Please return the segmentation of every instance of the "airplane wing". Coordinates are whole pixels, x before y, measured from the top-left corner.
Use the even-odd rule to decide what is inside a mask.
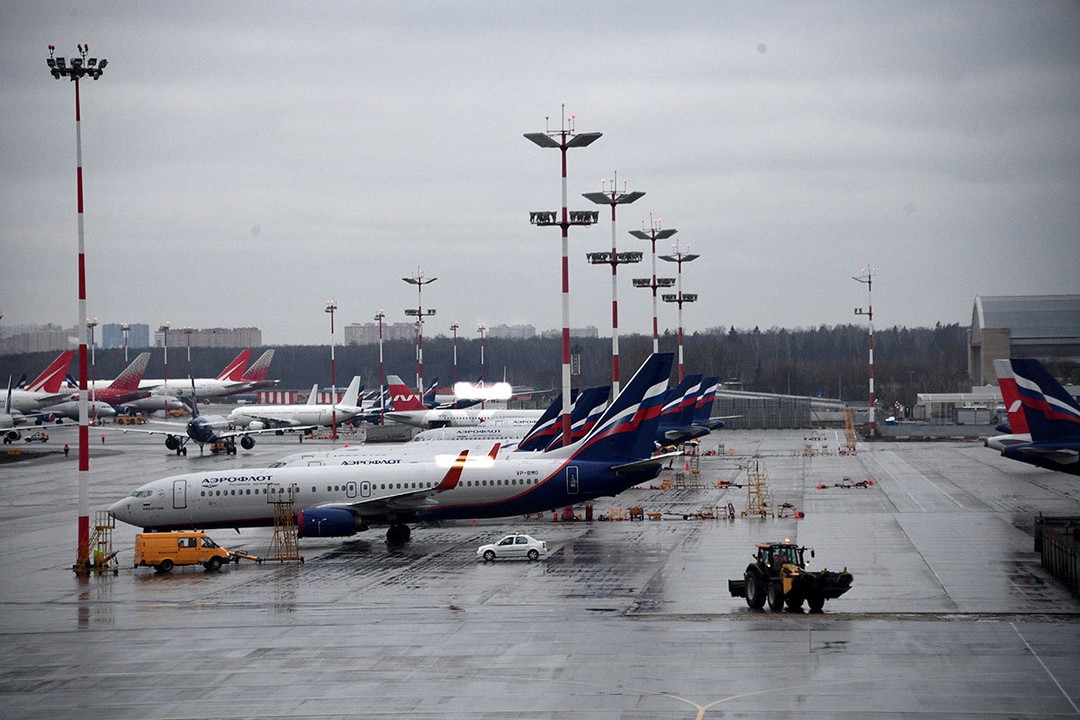
[[[612,467],[611,470],[617,474],[624,472],[632,472],[660,465],[666,460],[683,455],[682,451],[675,451],[654,456],[644,459]]]
[[[1080,451],[1068,448],[1058,447],[1018,446],[1013,446],[1015,452],[1034,457],[1039,457],[1060,465],[1067,465],[1077,463],[1080,459]]]
[[[433,486],[415,489],[404,490],[393,495],[367,499],[359,498],[349,503],[326,503],[316,506],[320,508],[336,508],[349,510],[360,515],[380,515],[390,512],[413,511],[437,504],[435,497],[439,494],[456,487],[466,463],[469,450],[463,450],[455,459],[441,481]],[[498,444],[493,451],[497,452]]]
[[[230,438],[250,435],[270,433],[276,433],[283,429],[296,430],[304,430],[317,428],[319,426],[313,425],[302,426],[298,425],[286,428],[274,427],[252,430],[252,429],[224,431],[219,432],[215,430],[215,435],[218,440],[224,440]]]

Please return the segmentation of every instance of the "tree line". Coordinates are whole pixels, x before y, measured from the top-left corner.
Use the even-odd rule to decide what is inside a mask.
[[[851,324],[810,328],[741,329],[722,327],[685,335],[684,342],[685,372],[715,375],[734,389],[865,401],[869,392],[868,330],[865,325]],[[958,392],[970,390],[967,362],[967,327],[939,324],[932,328],[879,328],[874,333],[875,389],[879,404],[913,403],[917,392]],[[516,340],[487,337],[483,343],[485,381],[505,381],[557,394],[561,385],[561,339],[557,337]],[[315,383],[330,387],[330,346],[285,346],[277,346],[269,377],[281,380],[280,389],[308,390]],[[576,387],[610,383],[612,338],[571,338]],[[335,385],[345,387],[353,375],[360,375],[369,389],[379,386],[379,349],[377,345],[335,347]],[[454,344],[449,336],[424,337],[424,378],[428,385],[437,377],[442,387],[452,383]],[[411,341],[385,341],[383,348],[385,374],[396,374],[412,386],[416,377],[416,347]],[[625,384],[651,351],[652,337],[636,334],[620,336],[621,381]],[[191,375],[215,377],[239,350],[223,348],[191,348]],[[458,380],[475,381],[481,377],[481,340],[457,338]],[[55,357],[55,352],[3,356],[0,366],[5,373],[32,377]],[[123,349],[95,350],[94,377],[113,378],[124,368]],[[170,352],[168,378],[183,378],[189,374],[186,347]],[[154,349],[145,377],[162,377],[165,371],[161,349]],[[677,334],[668,331],[660,339],[660,351],[677,352]],[[77,357],[71,375],[79,371]]]

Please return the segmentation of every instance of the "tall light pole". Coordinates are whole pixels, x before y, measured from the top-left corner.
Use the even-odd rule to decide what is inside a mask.
[[[171,321],[166,321],[166,323],[159,327],[159,332],[163,333],[163,381],[165,404],[164,406],[166,419],[168,417],[169,407],[168,398],[169,394],[168,383],[168,332],[171,325]]]
[[[681,383],[684,377],[683,334],[683,323],[682,308],[684,303],[696,302],[698,294],[684,294],[682,290],[682,264],[697,259],[700,255],[689,253],[690,245],[688,244],[685,252],[680,250],[678,240],[673,246],[673,254],[660,256],[661,260],[677,263],[677,271],[678,285],[676,294],[665,294],[662,299],[666,302],[675,302],[678,306],[678,378]]]
[[[98,325],[98,319],[95,315],[94,319],[86,318],[86,326],[88,331],[90,354],[90,401],[96,401],[96,387],[94,386],[96,381],[96,347],[94,330]]]
[[[187,326],[182,329],[182,331],[186,337],[187,355],[187,372],[189,379],[193,377],[191,362],[191,336],[194,332],[193,327]]]
[[[424,310],[422,303],[422,290],[423,286],[434,282],[437,278],[425,278],[422,271],[418,268],[417,276],[401,278],[406,282],[417,287],[418,297],[418,306],[414,309],[410,308],[405,310],[406,316],[415,317],[417,322],[417,387],[422,401],[425,390],[423,383],[423,366],[422,335],[424,318],[435,315],[436,311],[432,309]]]
[[[562,412],[561,425],[565,444],[571,443],[571,390],[569,284],[568,229],[573,225],[585,226],[595,224],[598,219],[598,211],[567,211],[567,149],[588,146],[601,137],[603,133],[576,133],[574,129],[574,115],[567,117],[563,106],[560,129],[556,131],[547,129],[542,133],[527,133],[523,136],[541,147],[559,149],[561,153],[561,194],[562,206],[561,215],[550,211],[530,212],[530,223],[539,226],[560,226],[562,233]]]
[[[867,315],[869,328],[869,347],[868,351],[869,363],[869,407],[868,416],[869,434],[871,438],[876,436],[875,409],[874,371],[873,342],[872,280],[874,268],[868,267],[860,269],[861,275],[851,278],[866,285],[868,293],[868,305],[865,311],[861,308],[856,308],[854,312],[858,315]]]
[[[452,380],[451,388],[456,387],[458,380],[458,367],[457,344],[457,332],[460,326],[457,320],[454,320],[450,327],[452,334],[453,364]]]
[[[638,230],[630,231],[631,235],[637,238],[651,241],[652,271],[652,278],[634,278],[633,287],[647,287],[652,289],[652,306],[653,312],[652,321],[653,349],[654,354],[659,352],[657,304],[657,289],[663,287],[672,287],[675,283],[675,278],[658,278],[656,272],[656,241],[666,239],[676,234],[677,229],[660,229],[661,218],[654,219],[650,218],[650,226],[648,230]]]
[[[337,308],[336,301],[332,299],[327,301],[325,310],[330,316],[331,344],[331,381],[332,385],[331,406],[332,423],[331,428],[331,440],[337,440],[336,417],[336,406],[337,402],[336,389],[335,345],[335,337],[334,314]]]
[[[621,253],[617,252],[616,229],[616,205],[629,204],[639,199],[646,193],[640,191],[628,192],[625,187],[620,193],[617,188],[617,174],[616,172],[609,191],[605,190],[606,180],[601,180],[602,192],[585,193],[584,197],[598,204],[608,204],[611,208],[611,252],[587,253],[587,258],[591,264],[607,264],[611,265],[612,314],[612,398],[617,397],[620,391],[619,341],[618,328],[617,273],[617,265],[641,262],[643,256],[642,252],[627,252]]]
[[[385,378],[383,348],[383,321],[385,317],[384,309],[380,309],[374,318],[378,323],[379,365],[379,424],[384,425],[385,405]]]
[[[78,283],[78,301],[79,363],[80,372],[79,385],[79,494],[77,528],[77,553],[76,562],[73,569],[77,572],[87,572],[89,564],[90,539],[89,526],[89,440],[87,390],[87,356],[86,335],[83,323],[86,313],[84,209],[81,134],[80,81],[85,76],[96,81],[100,78],[107,63],[107,59],[87,58],[88,44],[77,44],[79,57],[71,59],[70,67],[64,57],[55,57],[55,46],[49,45],[49,56],[46,61],[51,74],[56,79],[66,78],[74,82],[75,96],[77,214],[78,257],[77,261]]]
[[[480,337],[480,384],[481,388],[486,387],[485,382],[485,335],[487,330],[486,325],[480,324],[477,329],[477,331]],[[481,409],[485,408],[483,398],[481,401]],[[485,397],[482,393],[481,398]]]
[[[130,328],[130,324],[125,322],[126,323],[122,323],[121,328],[123,333],[124,341],[124,355],[125,363],[129,362],[128,361],[128,344]]]

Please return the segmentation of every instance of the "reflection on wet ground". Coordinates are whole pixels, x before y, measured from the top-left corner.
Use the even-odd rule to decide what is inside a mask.
[[[858,456],[837,456],[838,437],[809,444],[801,431],[720,432],[703,443],[706,450],[723,441],[721,453],[701,459],[699,489],[636,488],[593,508],[598,517],[637,506],[661,520],[553,523],[550,516],[416,527],[409,545],[388,547],[380,528],[347,540],[302,540],[305,564],[243,563],[212,573],[186,567],[165,575],[131,567],[135,528],[117,527],[121,572],[87,578],[73,575],[76,465],[56,455],[0,467],[0,636],[6,649],[0,669],[0,716],[5,718],[148,717],[614,718],[803,717],[1075,717],[1080,715],[1080,603],[1040,567],[1031,534],[1033,514],[1080,515],[1076,479],[1015,464],[972,442],[861,445]],[[727,591],[727,579],[741,577],[757,542],[786,538],[817,549],[810,569],[847,567],[856,577],[851,591],[818,613],[753,611]],[[204,467],[264,465],[295,448],[287,439],[269,438],[235,458],[175,458],[147,438],[124,437],[92,460],[91,503],[101,508],[148,479]],[[766,469],[774,506],[787,502],[806,513],[804,518],[744,518],[748,491],[716,483],[744,483],[751,450]],[[476,562],[475,548],[513,529],[547,540],[551,553],[543,561]],[[212,532],[220,544],[262,555],[269,544],[269,529]],[[736,519],[696,519],[704,508],[730,505]],[[864,488],[845,487],[844,478],[874,480]]]

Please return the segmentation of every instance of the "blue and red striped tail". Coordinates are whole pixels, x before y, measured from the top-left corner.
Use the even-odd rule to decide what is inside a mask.
[[[1011,359],[1010,361],[1025,418],[1034,443],[1064,441],[1075,442],[1080,440],[1080,405],[1049,373],[1040,361],[1032,359]]]

